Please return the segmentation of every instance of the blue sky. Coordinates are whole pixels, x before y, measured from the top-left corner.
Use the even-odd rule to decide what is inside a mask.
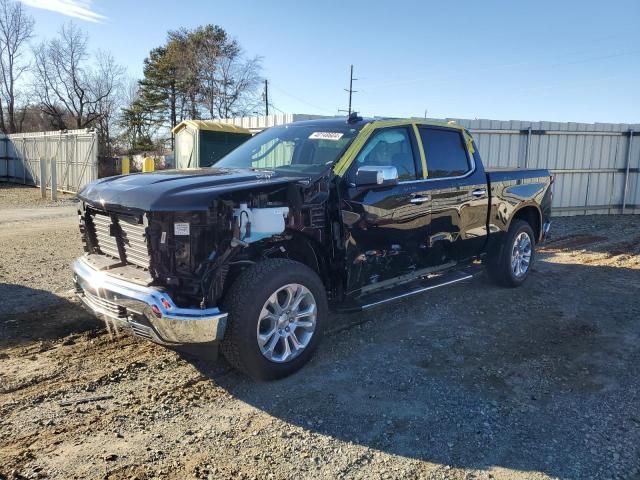
[[[504,1],[335,1],[224,1],[23,0],[36,20],[36,34],[43,39],[53,36],[63,23],[72,18],[89,33],[91,48],[109,50],[134,78],[141,75],[143,60],[151,48],[164,43],[167,30],[209,23],[221,25],[242,44],[248,54],[263,56],[264,75],[270,82],[271,101],[279,110],[296,113],[336,114],[338,108],[346,108],[349,64],[355,64],[354,109],[366,115],[397,116],[418,116],[441,117],[598,122],[640,123],[640,1],[542,1],[530,2]]]

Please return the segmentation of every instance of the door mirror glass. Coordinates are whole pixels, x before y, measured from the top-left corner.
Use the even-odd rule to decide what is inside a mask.
[[[393,166],[360,166],[356,172],[355,185],[358,186],[388,186],[395,185],[399,182],[399,177],[397,168]]]

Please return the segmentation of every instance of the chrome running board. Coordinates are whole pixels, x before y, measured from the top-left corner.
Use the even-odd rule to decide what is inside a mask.
[[[475,276],[483,271],[482,265],[472,265],[459,270],[451,270],[438,275],[431,276],[427,278],[421,278],[385,289],[362,295],[349,301],[343,303],[343,307],[336,310],[345,313],[367,310],[398,300],[422,293],[441,287],[471,279]]]
[[[362,306],[362,310],[366,310],[390,302],[421,293],[430,290],[459,282],[473,278],[473,275],[468,274],[458,278],[454,279],[433,285],[428,286],[420,288],[398,295],[381,300],[371,303]]]

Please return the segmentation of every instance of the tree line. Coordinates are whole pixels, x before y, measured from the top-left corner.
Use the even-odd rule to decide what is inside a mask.
[[[173,148],[172,128],[184,119],[214,119],[263,112],[261,65],[261,57],[248,58],[238,42],[220,26],[208,25],[190,29],[182,28],[168,32],[166,43],[151,50],[143,65],[143,78],[134,80],[107,50],[90,50],[88,34],[72,22],[64,24],[55,37],[35,43],[35,23],[22,4],[14,0],[0,0],[0,130],[4,133],[92,128],[97,130],[102,156]]]

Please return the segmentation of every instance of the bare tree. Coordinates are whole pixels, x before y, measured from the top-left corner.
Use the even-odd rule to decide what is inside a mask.
[[[91,84],[92,94],[97,99],[96,111],[99,115],[95,122],[99,135],[100,150],[104,155],[111,156],[113,152],[114,131],[117,126],[122,108],[125,104],[125,84],[123,80],[123,70],[115,62],[111,54],[106,52],[98,52],[97,58],[98,64],[97,68],[92,74]]]
[[[71,22],[62,27],[57,38],[41,44],[34,49],[35,73],[34,91],[38,98],[43,112],[50,116],[57,124],[62,125],[66,114],[72,118],[74,128],[84,128],[95,126],[106,113],[105,107],[117,89],[124,71],[109,54],[99,53],[97,65],[89,64],[88,39],[86,34]]]
[[[255,109],[260,101],[260,97],[256,94],[258,85],[263,81],[260,76],[261,64],[261,57],[256,57],[246,60],[239,50],[222,56],[218,60],[216,68],[208,83],[206,102],[207,107],[212,117],[227,118],[236,115],[244,115]]]
[[[19,80],[29,67],[29,62],[24,59],[24,54],[27,43],[33,34],[34,20],[24,10],[22,3],[9,0],[0,0],[0,124],[0,128],[3,132],[12,133],[17,132],[21,122],[17,115],[16,99],[18,95],[17,86]],[[6,106],[6,121],[4,107]]]
[[[22,105],[19,109],[19,121],[18,130],[21,132],[34,132],[51,130],[57,128],[51,124],[51,118],[45,115],[44,115],[38,104],[27,104]]]
[[[229,39],[225,31],[214,26],[210,35],[206,37],[197,39],[197,52],[194,69],[198,74],[199,98],[200,102],[208,114],[209,118],[215,118],[219,115],[218,110],[219,101],[221,78],[223,75],[219,70],[220,64],[240,55],[241,50],[237,40]]]

